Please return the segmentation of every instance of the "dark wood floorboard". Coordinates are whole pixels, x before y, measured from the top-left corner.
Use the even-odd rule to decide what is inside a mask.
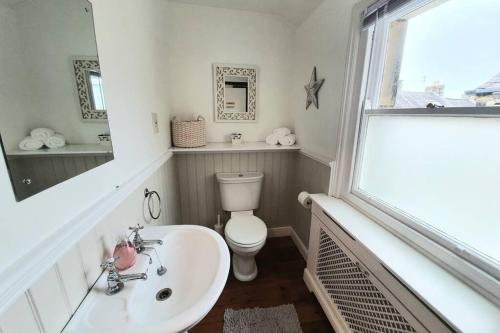
[[[297,311],[303,332],[310,333],[334,332],[329,322],[313,294],[309,292],[302,278],[306,264],[290,237],[270,238],[257,256],[258,276],[253,282],[241,282],[235,279],[231,271],[226,285],[217,303],[207,315],[197,326],[190,330],[190,333],[222,332],[223,326],[223,315],[226,308],[239,309],[257,307],[269,307],[292,303]]]

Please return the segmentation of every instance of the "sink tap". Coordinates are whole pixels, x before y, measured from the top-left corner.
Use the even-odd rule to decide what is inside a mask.
[[[129,227],[129,230],[132,230],[132,234],[134,235],[133,240],[132,242],[138,254],[145,250],[147,246],[152,245],[162,245],[164,241],[160,240],[143,240],[138,231],[144,229],[144,227],[137,224],[137,226],[131,227]]]
[[[150,250],[154,251],[160,266],[157,269],[157,274],[160,276],[164,275],[167,271],[166,267],[162,265],[158,252],[155,248],[149,245],[163,245],[163,240],[143,240],[138,231],[144,229],[144,227],[138,224],[134,227],[129,227],[130,231],[131,229],[134,236],[132,242],[138,254],[143,254],[149,256],[151,265],[151,256],[147,255],[144,251]]]
[[[147,280],[147,273],[129,274],[123,275],[119,274],[115,266],[115,262],[118,258],[113,257],[108,259],[102,264],[101,263],[101,268],[106,269],[109,271],[107,279],[108,287],[106,291],[106,295],[112,295],[116,294],[121,291],[124,287],[124,282],[135,280]]]

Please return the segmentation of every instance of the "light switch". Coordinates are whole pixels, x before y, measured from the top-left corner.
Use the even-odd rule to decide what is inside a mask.
[[[159,127],[158,118],[158,114],[156,113],[151,113],[152,117],[152,121],[153,131],[155,133],[159,133]]]

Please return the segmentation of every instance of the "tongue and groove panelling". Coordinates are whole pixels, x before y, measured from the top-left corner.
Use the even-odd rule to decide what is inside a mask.
[[[260,201],[260,206],[255,214],[265,221],[268,227],[289,226],[292,215],[291,206],[296,197],[296,186],[295,182],[298,156],[296,152],[243,152],[239,153],[206,153],[180,154],[175,156],[175,161],[178,177],[178,191],[180,198],[180,217],[183,224],[196,224],[212,227],[216,222],[219,213],[223,222],[229,218],[229,214],[221,209],[219,189],[215,174],[221,172],[236,172],[259,171],[264,173],[264,179]]]
[[[219,213],[223,222],[229,220],[229,214],[221,209],[219,186],[216,180],[216,172],[234,172],[259,171],[264,173],[264,180],[259,207],[255,214],[263,220],[269,228],[292,226],[303,242],[307,246],[309,237],[310,219],[310,212],[298,204],[297,196],[300,191],[305,190],[311,193],[327,193],[328,189],[330,173],[330,167],[307,156],[293,151],[287,152],[250,152],[192,153],[175,155],[175,169],[177,188],[173,189],[177,194],[178,218],[182,224],[194,224],[213,227]]]

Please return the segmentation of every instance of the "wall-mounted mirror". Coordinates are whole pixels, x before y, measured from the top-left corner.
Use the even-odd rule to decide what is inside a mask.
[[[107,116],[103,82],[100,69],[95,37],[92,6],[88,0],[0,0],[0,137],[4,154],[17,200],[22,200],[43,190],[112,160],[113,154]]]
[[[254,66],[238,65],[220,64],[213,64],[214,88],[214,113],[215,121],[220,122],[255,122],[257,119],[257,68]]]

